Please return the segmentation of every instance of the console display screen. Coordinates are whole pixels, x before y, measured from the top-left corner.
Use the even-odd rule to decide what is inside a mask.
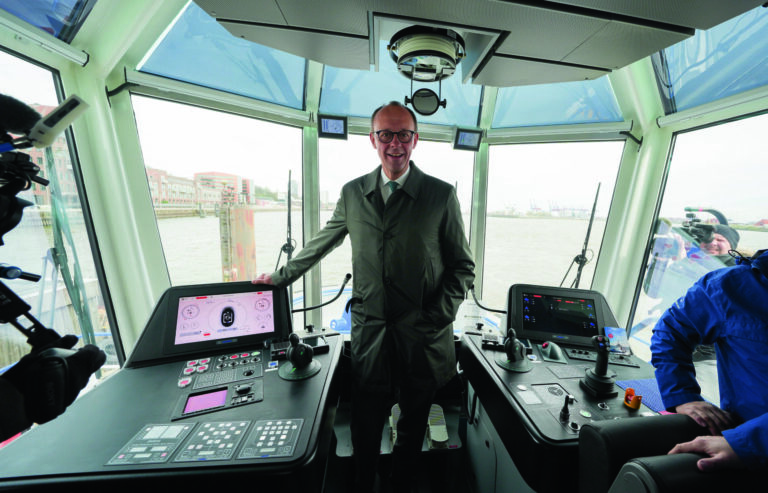
[[[179,297],[174,344],[179,345],[236,338],[251,335],[273,333],[275,328],[273,291],[257,291],[226,294]]]
[[[194,413],[225,406],[227,397],[227,388],[218,390],[189,396],[184,408],[183,415]]]
[[[598,334],[597,314],[594,299],[575,297],[568,297],[529,292],[522,292],[522,327],[524,331],[534,331],[540,333],[550,333],[554,335],[585,337],[590,337]]]

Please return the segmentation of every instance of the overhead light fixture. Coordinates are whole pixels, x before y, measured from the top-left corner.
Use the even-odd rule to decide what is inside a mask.
[[[464,42],[460,35],[449,29],[421,26],[412,26],[397,32],[391,39],[388,49],[390,55],[397,65],[397,70],[411,81],[411,97],[405,96],[405,105],[412,103],[415,111],[420,114],[426,116],[434,114],[441,106],[446,107],[447,101],[430,89],[422,88],[413,93],[413,82],[438,82],[440,92],[442,80],[454,74],[457,65],[466,54]]]
[[[464,40],[455,31],[448,29],[420,26],[412,26],[397,32],[391,39],[388,49],[392,58],[397,65],[398,71],[409,79],[421,82],[431,82],[440,81],[454,74],[458,64],[466,54]]]

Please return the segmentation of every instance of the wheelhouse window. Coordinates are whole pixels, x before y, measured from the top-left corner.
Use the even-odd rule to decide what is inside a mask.
[[[187,105],[133,95],[133,104],[149,186],[171,283],[179,285],[251,280],[262,272],[270,273],[286,262],[283,247],[287,242],[289,178],[291,186],[291,241],[297,245],[302,245],[302,193],[301,188],[302,134],[300,129]],[[294,283],[294,302],[301,299],[302,283]]]
[[[768,83],[768,46],[764,41],[768,33],[768,8],[759,7],[707,30],[697,30],[695,35],[660,52],[652,57],[658,86],[667,114],[678,112],[764,86]]]
[[[768,128],[768,114],[681,133],[676,136],[654,234],[649,246],[648,259],[632,322],[632,342],[638,352],[649,344],[652,329],[663,312],[685,293],[692,284],[707,272],[732,265],[734,260],[727,252],[729,248],[749,257],[757,250],[768,247],[768,205],[765,200],[764,184],[768,178],[768,169],[765,165],[763,140]],[[717,381],[713,374],[711,382]]]
[[[304,108],[304,86],[306,59],[244,40],[234,36],[207,14],[195,2],[190,2],[163,38],[139,66],[140,71],[248,97],[297,109]]]
[[[489,308],[506,309],[508,289],[513,284],[524,283],[555,286],[589,288],[600,250],[606,219],[608,215],[624,142],[581,142],[509,145],[494,145],[489,148],[488,194],[483,293],[483,304]],[[578,286],[574,283],[580,268],[574,259],[581,255],[590,225],[590,217],[599,186],[599,193],[585,257],[587,261],[581,272]]]
[[[321,226],[325,224],[331,217],[343,185],[350,180],[371,172],[378,167],[379,163],[368,136],[350,135],[347,141],[328,139],[321,139],[319,144],[320,186],[320,214]],[[465,226],[465,233],[469,234],[469,218],[471,203],[471,190],[474,152],[454,151],[451,144],[420,140],[412,155],[413,161],[422,171],[456,186]],[[321,270],[324,299],[333,297],[337,292],[346,273],[352,273],[350,240],[346,238],[343,243],[326,257],[321,263]],[[349,333],[349,318],[344,315],[345,304],[351,295],[351,285],[348,285],[343,296],[336,302],[323,308],[323,325],[344,333]]]
[[[503,88],[499,89],[492,127],[497,128],[522,127],[542,125],[619,122],[623,119],[608,77],[604,76],[593,80]]]
[[[2,282],[30,306],[29,314],[61,335],[74,334],[81,340],[77,346],[94,343],[107,353],[107,362],[95,376],[102,377],[119,366],[118,349],[113,339],[109,313],[102,294],[102,275],[94,260],[94,245],[89,229],[90,222],[83,207],[82,191],[77,164],[71,143],[66,134],[59,137],[50,147],[43,149],[32,148],[18,151],[41,169],[37,175],[50,181],[46,187],[36,183],[14,196],[31,204],[23,209],[23,214],[17,226],[3,234],[0,255],[4,268],[17,267],[23,271],[41,276],[38,282],[8,278],[4,273]],[[28,105],[42,115],[46,115],[59,104],[55,84],[57,75],[49,70],[0,51],[0,70],[3,74],[3,93]],[[0,327],[0,374],[30,351],[26,337],[8,323]],[[30,326],[28,320],[18,320],[25,326]]]

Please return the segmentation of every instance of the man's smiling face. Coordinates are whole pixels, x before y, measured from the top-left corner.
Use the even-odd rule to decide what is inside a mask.
[[[384,171],[389,179],[393,180],[404,174],[408,167],[412,151],[418,140],[418,134],[414,134],[409,142],[404,143],[396,136],[388,143],[382,143],[374,133],[381,130],[388,130],[395,133],[405,130],[415,131],[415,123],[409,112],[404,108],[396,106],[386,106],[379,111],[374,118],[373,127],[370,137],[373,146],[377,151]]]

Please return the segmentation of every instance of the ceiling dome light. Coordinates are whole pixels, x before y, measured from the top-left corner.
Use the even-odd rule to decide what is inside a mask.
[[[388,47],[392,59],[396,62],[399,72],[412,81],[429,82],[440,81],[454,74],[457,65],[466,53],[463,39],[453,30],[420,26],[413,26],[400,31],[393,36]]]

